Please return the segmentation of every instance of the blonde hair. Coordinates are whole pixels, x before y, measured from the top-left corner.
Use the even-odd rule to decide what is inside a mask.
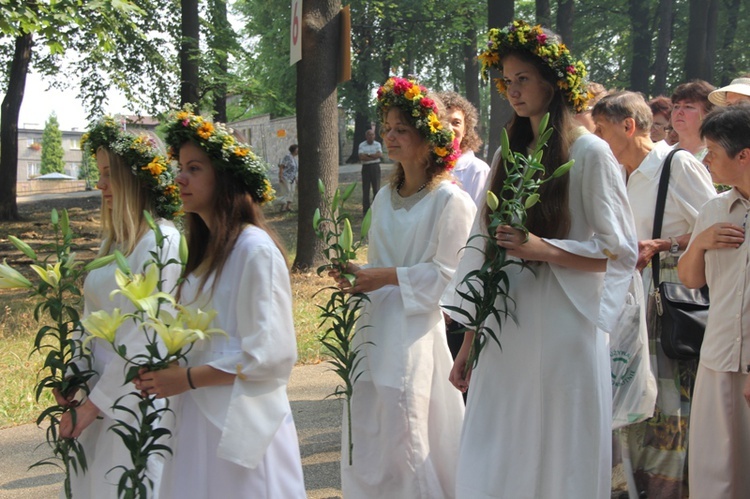
[[[109,158],[110,174],[110,188],[113,192],[111,210],[102,197],[101,228],[102,245],[100,251],[100,256],[109,254],[116,248],[126,255],[130,255],[141,238],[149,229],[143,214],[144,210],[148,210],[155,219],[153,204],[150,193],[146,191],[125,163],[122,158],[104,147],[100,147],[99,151],[106,152]]]

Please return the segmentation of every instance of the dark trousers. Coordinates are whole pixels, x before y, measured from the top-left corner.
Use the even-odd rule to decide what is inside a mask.
[[[363,199],[363,214],[366,214],[370,207],[371,202],[370,195],[371,188],[373,200],[380,188],[381,172],[380,163],[366,164],[362,165],[362,177]]]
[[[455,321],[452,321],[446,325],[447,342],[452,356],[454,360],[458,354],[463,343],[465,332],[458,333],[454,332],[463,328],[463,325]],[[466,403],[467,397],[466,391],[463,395],[464,403]]]

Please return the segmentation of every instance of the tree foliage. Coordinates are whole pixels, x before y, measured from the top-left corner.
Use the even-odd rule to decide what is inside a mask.
[[[75,0],[59,0],[48,3],[35,0],[5,0],[2,5],[3,16],[0,20],[0,51],[9,63],[0,67],[4,94],[0,127],[0,219],[17,219],[16,189],[18,148],[17,137],[19,112],[23,100],[26,75],[32,67],[47,76],[56,78],[54,85],[63,87],[74,81],[80,84],[84,105],[92,115],[101,111],[108,88],[115,86],[134,102],[164,102],[168,95],[169,70],[165,67],[162,34],[168,32],[162,22],[168,18],[170,0],[120,0],[112,2],[79,2]]]
[[[238,118],[266,113],[276,116],[289,116],[295,114],[296,85],[296,68],[289,65],[290,36],[289,31],[291,13],[289,1],[271,2],[264,0],[237,0],[234,4],[234,9],[244,22],[245,26],[240,34],[244,55],[237,60],[237,77],[242,84],[232,89],[239,101]]]
[[[41,174],[53,173],[54,172],[63,173],[65,164],[63,159],[64,153],[62,145],[62,135],[56,115],[53,113],[46,121],[42,137],[41,164]]]

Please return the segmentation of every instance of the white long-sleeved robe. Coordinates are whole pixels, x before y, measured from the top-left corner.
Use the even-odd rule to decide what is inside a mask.
[[[535,273],[510,266],[510,292],[517,305],[514,312],[519,325],[510,319],[503,321],[499,337],[503,351],[489,338],[471,378],[459,456],[456,497],[468,499],[508,498],[533,499],[554,497],[599,499],[609,497],[611,466],[611,384],[607,332],[612,330],[625,297],[638,254],[635,229],[621,171],[607,144],[591,134],[580,136],[571,146],[571,156],[576,162],[570,171],[569,202],[572,223],[567,239],[544,239],[551,244],[578,255],[607,260],[606,273],[583,272],[546,263],[532,265]],[[453,290],[468,272],[480,267],[485,257],[477,250],[468,248],[442,303],[469,308]],[[480,214],[472,231],[485,230]],[[490,318],[492,327],[498,330],[496,321]],[[459,321],[462,317],[454,312],[452,316]]]
[[[370,498],[437,499],[453,497],[456,460],[460,430],[464,409],[461,394],[447,381],[452,362],[445,338],[444,322],[438,302],[458,263],[460,250],[465,244],[476,208],[469,196],[454,184],[444,181],[409,209],[394,209],[391,201],[392,187],[381,188],[372,205],[372,226],[369,234],[368,267],[396,267],[399,285],[390,285],[371,292],[358,323],[357,342],[372,342],[361,346],[362,374],[354,386],[352,402],[353,466],[348,465],[346,413],[342,433],[342,491],[347,499]]]
[[[208,340],[198,341],[188,357],[189,366],[210,365],[216,369],[237,375],[232,385],[201,387],[184,393],[175,409],[177,422],[172,449],[175,455],[166,462],[161,490],[162,499],[197,497],[273,499],[280,498],[299,499],[306,498],[297,436],[286,391],[287,383],[296,359],[296,338],[293,325],[291,288],[286,262],[268,234],[258,227],[248,225],[239,236],[226,262],[218,282],[213,287],[214,275],[210,276],[203,290],[199,289],[200,278],[191,273],[183,287],[181,302],[188,306],[218,311],[211,327],[223,329],[229,336],[214,335]]]

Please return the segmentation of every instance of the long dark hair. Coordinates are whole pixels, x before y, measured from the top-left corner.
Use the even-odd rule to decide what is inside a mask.
[[[553,95],[547,111],[550,113],[549,125],[555,130],[548,141],[544,151],[542,162],[545,167],[545,176],[550,176],[557,167],[568,161],[573,117],[564,94],[556,84],[557,78],[549,67],[537,57],[522,51],[515,51],[503,55],[503,59],[509,56],[514,56],[535,66],[543,78],[549,83],[553,90]],[[569,175],[563,175],[542,185],[538,191],[542,201],[528,210],[527,229],[532,233],[541,237],[552,238],[565,238],[570,230],[571,218],[568,204],[569,200]],[[507,127],[511,150],[526,155],[534,137],[530,119],[526,117],[520,117],[515,112]],[[494,171],[490,188],[499,197],[507,174],[502,165],[493,165]],[[485,221],[489,224],[489,210],[485,207]]]
[[[215,271],[214,287],[218,281],[228,257],[241,233],[247,225],[253,225],[268,233],[286,260],[286,252],[276,232],[267,224],[261,207],[232,175],[222,174],[214,167],[215,179],[212,226],[211,231],[201,217],[194,213],[186,213],[185,218],[189,254],[183,277],[200,268],[200,288],[203,288],[209,276]]]

